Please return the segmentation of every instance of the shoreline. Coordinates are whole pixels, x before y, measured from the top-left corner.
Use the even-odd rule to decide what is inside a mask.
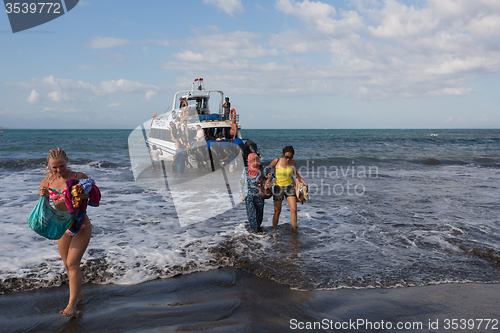
[[[500,319],[498,312],[500,301],[500,283],[457,283],[382,289],[349,289],[306,291],[299,291],[233,268],[222,268],[213,270],[146,282],[138,285],[107,285],[85,284],[83,290],[86,298],[78,307],[79,314],[71,319],[62,316],[57,312],[65,307],[68,295],[68,285],[8,294],[0,296],[0,321],[3,327],[0,332],[27,331],[45,332],[64,331],[93,332],[99,331],[114,332],[148,332],[183,330],[201,332],[233,332],[237,331],[280,332],[300,331],[300,327],[320,323],[326,325],[311,331],[335,331],[335,326],[325,326],[363,320],[372,324],[406,322],[420,322],[423,326],[421,332],[436,332],[428,326],[437,322],[440,330],[445,329],[445,320],[458,319]],[[392,332],[401,330],[368,329],[364,326],[363,331]],[[476,328],[468,331],[484,331],[484,327],[477,329],[479,322],[475,322]],[[352,327],[340,330],[354,331]]]

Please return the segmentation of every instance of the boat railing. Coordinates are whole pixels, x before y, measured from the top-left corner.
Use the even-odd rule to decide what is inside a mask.
[[[233,118],[234,119],[239,123],[239,116],[238,114],[234,114],[229,117],[229,118],[219,114],[202,114],[204,115],[194,116],[189,116],[188,121],[189,123],[204,122],[214,122],[227,121],[232,122]],[[156,118],[157,120],[166,119],[169,117],[165,115],[160,117]],[[179,112],[175,115],[178,117],[182,117]]]
[[[233,115],[229,117],[225,117],[224,115],[216,114],[204,114],[206,115],[193,116],[189,117],[189,122],[208,122],[225,121],[229,121],[231,122],[234,118],[238,123],[239,121],[239,115]]]

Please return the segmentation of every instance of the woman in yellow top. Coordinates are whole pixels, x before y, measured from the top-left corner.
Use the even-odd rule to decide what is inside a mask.
[[[275,185],[273,189],[274,210],[273,221],[273,227],[277,229],[280,213],[281,213],[283,197],[286,197],[290,208],[291,216],[291,222],[292,228],[297,228],[297,201],[293,176],[295,176],[298,181],[307,186],[306,182],[302,178],[297,171],[296,163],[293,159],[294,153],[294,148],[291,146],[286,146],[283,150],[283,157],[274,159],[266,169],[267,173],[274,167],[276,176]],[[269,172],[268,177],[273,176]]]

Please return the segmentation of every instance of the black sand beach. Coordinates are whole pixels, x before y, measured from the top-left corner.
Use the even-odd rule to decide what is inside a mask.
[[[500,250],[498,190],[500,165],[496,160],[385,158],[317,156],[306,151],[326,150],[325,143],[360,153],[369,149],[391,154],[432,152],[436,154],[470,155],[469,150],[474,147],[474,155],[498,156],[499,131],[442,131],[437,138],[422,130],[406,131],[350,130],[346,131],[282,130],[254,130],[248,134],[263,147],[270,142],[274,148],[291,144],[303,151],[296,156],[304,177],[324,191],[299,208],[299,232],[291,232],[289,209],[285,206],[281,222],[276,230],[272,230],[273,203],[265,204],[264,234],[249,233],[245,206],[240,204],[203,222],[181,225],[179,215],[185,211],[187,202],[179,193],[172,194],[164,181],[158,182],[162,187],[139,187],[133,174],[125,143],[130,131],[97,131],[83,136],[93,149],[80,148],[84,131],[23,131],[12,133],[10,141],[3,141],[5,149],[0,175],[1,245],[0,270],[2,281],[0,300],[0,332],[286,332],[303,331],[380,332],[498,332],[500,312],[499,254]],[[57,287],[66,277],[56,245],[30,231],[25,221],[38,197],[37,190],[46,165],[45,157],[32,151],[47,152],[48,146],[63,136],[72,154],[74,168],[97,180],[103,195],[101,206],[89,210],[95,229],[83,262],[85,302],[77,307],[81,314],[71,319],[59,315],[68,300],[68,285]],[[349,184],[367,190],[360,196],[332,192]],[[206,195],[205,203],[218,208],[222,202],[216,190]],[[364,167],[377,169],[376,177],[363,178],[358,174]],[[317,171],[338,168],[340,177]],[[183,183],[175,177],[168,187]],[[207,207],[202,207],[200,216],[206,216]],[[43,142],[34,148],[26,143]],[[268,161],[276,152],[268,150]],[[114,282],[128,285],[96,284]]]
[[[160,332],[177,331],[200,332],[290,332],[294,331],[395,332],[492,332],[499,330],[500,284],[446,284],[407,288],[321,291],[300,291],[230,268],[225,268],[130,286],[84,284],[85,301],[78,307],[79,315],[69,319],[59,315],[58,310],[64,308],[68,293],[67,286],[9,294],[0,296],[0,332]],[[481,323],[477,319],[494,319],[486,330],[486,320]],[[452,319],[457,319],[458,329],[452,329]],[[460,319],[469,320],[468,324],[461,324]],[[398,330],[398,322],[407,327]],[[429,327],[429,321],[438,326]]]

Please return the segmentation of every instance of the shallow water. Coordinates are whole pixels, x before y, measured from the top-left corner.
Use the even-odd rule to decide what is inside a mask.
[[[296,288],[309,290],[413,286],[452,282],[500,282],[500,203],[497,196],[500,179],[500,159],[486,158],[500,156],[500,130],[410,130],[245,130],[242,135],[257,142],[265,163],[280,155],[279,149],[286,145],[294,144],[299,171],[310,186],[311,201],[299,206],[299,228],[296,233],[290,229],[288,208],[285,203],[278,230],[271,230],[272,199],[265,202],[264,234],[249,233],[245,209],[237,195],[237,181],[241,171],[217,175],[218,186],[206,181],[197,197],[199,204],[191,205],[194,192],[184,193],[189,175],[179,179],[163,171],[143,171],[143,180],[136,183],[127,151],[130,130],[54,131],[5,130],[0,142],[0,219],[2,251],[0,258],[1,293],[60,285],[67,279],[55,244],[33,233],[27,226],[26,218],[38,199],[38,186],[44,174],[46,153],[56,144],[66,150],[70,159],[70,169],[83,172],[95,180],[103,196],[100,207],[88,209],[95,230],[83,262],[84,282],[134,284],[150,280],[229,266]],[[190,221],[180,218],[190,209],[198,209],[202,220]]]

